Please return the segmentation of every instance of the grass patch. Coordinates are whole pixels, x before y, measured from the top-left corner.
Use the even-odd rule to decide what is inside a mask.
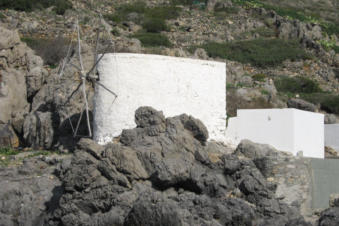
[[[54,67],[59,64],[60,60],[64,58],[66,54],[69,43],[69,40],[64,38],[60,37],[53,39],[45,39],[33,37],[23,37],[22,36],[21,41],[25,42],[30,48],[34,50],[36,54],[40,56],[44,61],[44,63],[48,65],[53,68]]]
[[[318,93],[322,92],[322,91],[319,86],[316,82],[308,78],[299,76],[295,77],[282,76],[275,78],[274,79],[274,83],[276,87],[278,92],[287,93],[297,94],[308,93]]]
[[[334,34],[335,35],[339,35],[339,23],[321,23],[320,25],[323,31],[327,33],[329,36]]]
[[[253,80],[255,81],[264,82],[267,77],[267,75],[262,73],[256,73],[258,74],[254,74],[252,77]]]
[[[156,47],[158,46],[171,47],[172,45],[167,36],[163,34],[157,33],[138,33],[133,35],[130,37],[136,38],[140,40],[143,46],[148,47]]]
[[[119,6],[114,14],[110,14],[104,15],[105,19],[118,23],[125,21],[131,20],[136,23],[142,25],[144,30],[147,32],[156,33],[163,31],[168,31],[169,29],[166,23],[166,20],[173,19],[177,18],[180,14],[181,9],[173,5],[164,5],[150,8],[146,6],[145,2],[140,1],[133,4],[124,4]],[[133,16],[130,16],[132,12],[137,14]]]
[[[67,9],[71,9],[72,7],[72,3],[68,0],[47,0],[49,1],[43,0],[0,0],[0,9],[12,9],[20,11],[25,11],[29,12],[34,10],[38,10],[54,6],[54,10],[57,14],[62,15],[64,14]]]
[[[148,32],[156,33],[160,33],[162,31],[167,31],[169,30],[167,25],[165,21],[166,20],[164,20],[160,18],[149,18],[147,19],[146,19],[143,25],[143,28]]]
[[[239,41],[224,43],[208,42],[200,47],[204,48],[210,57],[218,57],[231,60],[237,61],[243,63],[249,63],[255,66],[262,67],[272,67],[281,64],[284,60],[291,59],[289,60],[307,59],[309,58],[308,54],[304,50],[297,41],[290,40],[272,39],[254,39],[256,40],[243,41]]]
[[[19,153],[20,153],[20,151],[15,149],[13,149],[9,147],[1,147],[0,150],[0,156],[6,156],[15,155]]]

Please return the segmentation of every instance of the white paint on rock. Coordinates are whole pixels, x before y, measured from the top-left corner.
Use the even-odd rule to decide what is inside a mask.
[[[300,151],[303,151],[303,156],[307,157],[324,158],[324,115],[322,114],[299,110],[290,108],[288,109],[261,109],[237,110],[237,117],[231,118],[229,119],[226,134],[229,140],[232,140],[234,145],[239,144],[242,139],[248,139],[254,142],[273,145],[276,149],[290,152],[295,155]]]
[[[325,146],[328,146],[339,152],[339,124],[326,124],[325,127]]]
[[[123,129],[135,128],[134,115],[137,108],[141,106],[151,106],[158,110],[162,110],[166,117],[174,116],[185,113],[199,119],[206,125],[211,139],[222,141],[225,139],[226,119],[226,64],[224,63],[200,60],[154,55],[119,53],[105,55],[98,66],[98,71],[100,75],[100,82],[117,94],[118,98],[114,101],[114,96],[100,86],[96,86],[95,99],[94,124],[94,138],[98,143],[103,144],[110,142],[113,138],[119,135]]]

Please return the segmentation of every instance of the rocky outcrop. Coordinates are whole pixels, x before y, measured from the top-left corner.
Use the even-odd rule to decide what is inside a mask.
[[[311,103],[301,99],[293,98],[289,100],[288,100],[287,104],[289,108],[294,108],[298,109],[312,112],[316,112],[317,108],[314,104]]]
[[[293,207],[289,207],[282,201],[275,197],[275,187],[268,183],[261,171],[251,159],[240,157],[249,154],[257,157],[264,155],[264,151],[248,150],[246,144],[242,145],[235,154],[227,154],[220,152],[216,145],[205,143],[208,136],[203,126],[198,120],[184,114],[179,116],[165,119],[162,113],[148,107],[137,109],[136,116],[137,128],[129,130],[124,130],[121,136],[121,143],[112,143],[102,147],[87,139],[82,139],[79,144],[69,167],[58,171],[59,176],[65,190],[59,201],[59,206],[53,211],[45,216],[45,225],[217,225],[308,225]]]
[[[26,143],[33,148],[37,149],[42,148],[47,149],[51,149],[53,144],[55,143],[55,136],[54,132],[55,128],[54,122],[58,120],[53,119],[53,116],[51,112],[41,112],[37,111],[32,113],[25,117],[23,128],[23,137]]]
[[[58,162],[64,162],[57,167],[61,168],[66,166],[70,159],[69,156],[61,157],[57,156],[39,157],[40,156],[24,159],[22,165],[15,167],[14,166],[8,167],[0,166],[0,201],[0,226],[7,226],[21,225],[28,226],[34,226],[42,224],[43,214],[54,209],[57,204],[56,199],[64,192],[59,179],[53,174],[56,169]]]

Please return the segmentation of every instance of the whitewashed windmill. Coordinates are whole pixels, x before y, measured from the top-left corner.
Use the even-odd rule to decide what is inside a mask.
[[[76,69],[80,75],[81,81],[75,91],[77,91],[81,86],[82,90],[82,93],[84,101],[84,105],[82,109],[75,130],[72,123],[69,117],[68,117],[73,133],[73,137],[78,136],[78,131],[83,115],[84,110],[85,108],[87,126],[88,130],[88,136],[92,138],[92,129],[90,124],[90,120],[88,102],[88,98],[86,92],[86,82],[90,82],[94,85],[100,86],[102,87],[114,96],[114,101],[118,97],[116,93],[106,87],[101,83],[98,75],[97,74],[97,68],[98,64],[104,56],[106,51],[105,51],[99,56],[98,50],[100,35],[100,29],[97,29],[96,44],[94,56],[94,62],[89,71],[85,71],[83,63],[81,44],[81,38],[80,27],[77,19],[75,28],[77,33],[77,40],[78,56],[79,66],[71,62],[71,59],[73,55],[72,46],[73,41],[72,40],[68,49],[66,57],[65,57],[59,70],[59,77],[62,77],[64,73],[66,67],[70,66]],[[102,21],[102,17],[100,14],[100,21]],[[112,41],[111,43],[113,46],[114,44]]]

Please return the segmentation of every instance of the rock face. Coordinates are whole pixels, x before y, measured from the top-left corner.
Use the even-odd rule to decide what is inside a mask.
[[[53,120],[53,116],[51,112],[41,112],[37,111],[32,113],[25,117],[25,119],[23,127],[23,136],[27,144],[36,149],[42,147],[40,148],[50,149],[55,141],[54,136],[54,128],[53,123],[57,120]]]
[[[289,108],[294,108],[307,111],[314,112],[317,110],[317,107],[313,104],[304,100],[300,99],[293,98],[289,100],[288,100],[287,104]]]
[[[253,161],[243,157],[245,153],[251,153],[257,157],[264,154],[257,150],[247,150],[246,144],[239,148],[235,154],[225,154],[220,152],[216,145],[205,144],[208,134],[204,127],[198,120],[184,114],[179,116],[165,119],[162,113],[150,108],[144,108],[137,109],[136,116],[137,128],[123,131],[121,138],[121,143],[114,143],[104,146],[100,146],[88,139],[82,139],[79,143],[70,166],[59,171],[59,175],[64,187],[64,193],[59,200],[59,205],[55,210],[45,214],[45,225],[216,225],[308,225],[293,207],[289,207],[275,196],[275,186],[269,183]]]
[[[46,161],[41,160],[40,157],[33,157],[35,158],[25,159],[20,167],[4,167],[0,165],[0,201],[0,226],[7,226],[21,225],[30,226],[35,226],[41,224],[43,219],[42,217],[44,212],[53,210],[55,203],[55,198],[62,194],[63,190],[60,180],[52,173],[56,170],[56,165],[51,165]]]

